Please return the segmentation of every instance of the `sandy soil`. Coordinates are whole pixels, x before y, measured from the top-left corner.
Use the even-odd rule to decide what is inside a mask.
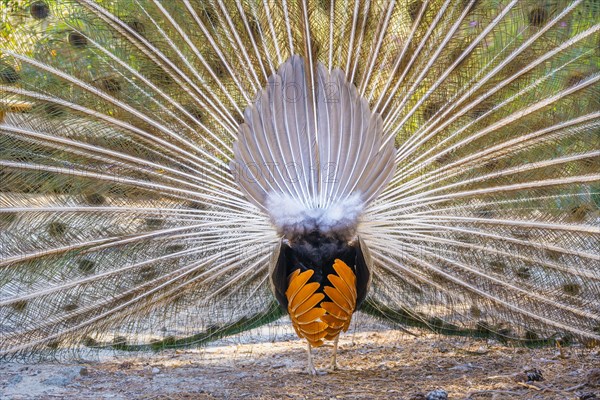
[[[305,344],[290,334],[277,335],[277,341],[227,339],[204,349],[167,350],[159,353],[108,357],[96,362],[58,364],[46,363],[39,364],[0,363],[0,399],[236,399],[241,398],[264,399],[396,399],[425,400],[428,393],[435,389],[444,389],[451,399],[600,399],[600,368],[600,353],[596,350],[584,350],[572,347],[560,350],[556,348],[532,349],[504,347],[497,343],[444,337],[424,333],[416,338],[397,330],[378,330],[347,333],[340,341],[339,363],[342,370],[310,376],[305,372],[306,355]],[[332,348],[325,346],[316,351],[316,363],[319,368],[326,369]],[[544,377],[542,381],[528,381],[526,371],[538,369]]]

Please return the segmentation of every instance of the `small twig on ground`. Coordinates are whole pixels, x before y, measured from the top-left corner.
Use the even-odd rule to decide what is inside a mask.
[[[540,391],[544,388],[541,388],[537,386],[529,384],[522,382],[517,382],[517,385],[522,386],[527,388],[537,390],[535,391]]]
[[[574,391],[583,387],[588,383],[586,383],[585,382],[568,388],[566,389],[564,389],[564,391],[569,392]]]
[[[514,373],[512,374],[498,375],[486,377],[483,379],[494,379],[507,378],[511,378],[517,375],[517,374]]]
[[[482,390],[480,391],[472,392],[468,394],[467,399],[471,399],[473,395],[474,396],[476,395],[491,394],[505,394],[518,396],[523,394],[520,392],[511,391],[507,390]]]

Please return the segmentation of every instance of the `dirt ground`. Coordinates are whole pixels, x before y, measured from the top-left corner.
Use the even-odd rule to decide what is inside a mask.
[[[167,350],[159,353],[106,357],[101,361],[65,364],[41,363],[32,364],[0,363],[0,399],[234,399],[242,398],[261,399],[394,399],[425,400],[432,390],[443,389],[450,399],[600,399],[600,353],[596,350],[584,350],[572,347],[560,350],[556,348],[532,349],[504,347],[497,343],[445,337],[424,333],[417,338],[396,330],[376,329],[347,333],[340,341],[339,362],[341,370],[310,377],[305,371],[306,359],[305,344],[290,333],[276,335],[274,342],[253,338],[249,340],[232,339],[224,340],[204,349]],[[333,347],[325,346],[316,351],[316,367],[325,370]],[[528,381],[527,370],[534,379],[534,368],[541,372],[543,380]]]

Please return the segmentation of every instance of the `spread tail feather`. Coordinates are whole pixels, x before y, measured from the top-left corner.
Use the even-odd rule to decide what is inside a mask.
[[[321,62],[317,64],[316,98],[312,98],[303,58],[293,55],[269,78],[267,86],[258,93],[256,101],[245,109],[245,121],[238,130],[239,139],[234,145],[235,160],[232,164],[232,170],[239,186],[251,201],[269,215],[281,234],[291,235],[312,229],[328,232],[338,230],[355,230],[360,216],[369,203],[383,190],[393,175],[396,155],[393,141],[385,141],[382,131],[382,120],[379,114],[371,112],[367,101],[360,96],[355,86],[346,80],[346,73],[336,68],[330,74]],[[316,125],[312,120],[316,115]]]

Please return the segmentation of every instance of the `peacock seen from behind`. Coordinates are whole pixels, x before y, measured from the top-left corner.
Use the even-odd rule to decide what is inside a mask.
[[[596,1],[438,0],[378,1],[346,0],[270,1],[48,0],[3,3],[0,43],[0,354],[4,357],[42,357],[89,349],[141,350],[200,344],[272,322],[287,314],[298,336],[308,341],[309,373],[315,373],[310,348],[334,341],[332,368],[339,338],[358,310],[397,325],[430,329],[440,333],[536,344],[574,341],[597,346],[600,337],[600,5]]]

